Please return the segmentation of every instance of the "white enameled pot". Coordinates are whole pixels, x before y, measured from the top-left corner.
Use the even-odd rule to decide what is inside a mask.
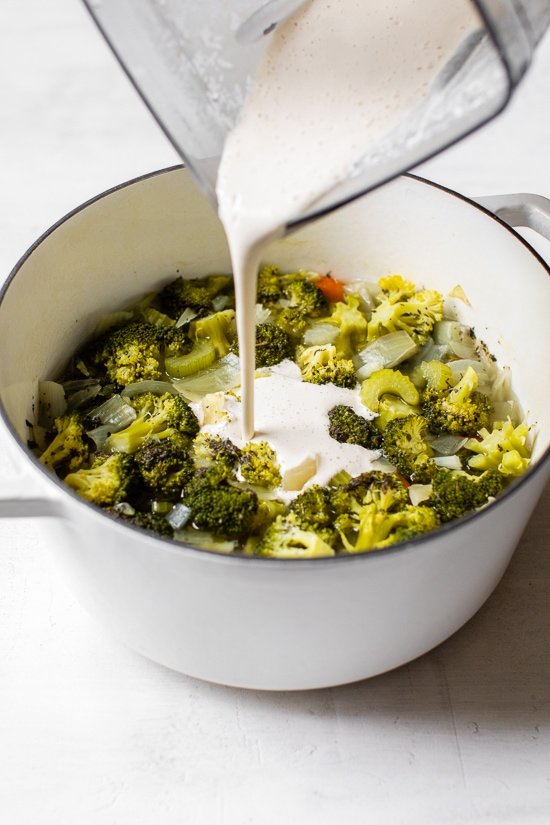
[[[38,379],[55,375],[71,351],[90,334],[100,317],[183,272],[191,276],[230,269],[225,239],[215,214],[182,168],[174,168],[125,184],[78,208],[46,233],[19,262],[2,292],[0,304],[0,404],[2,441],[14,456],[17,475],[0,481],[0,516],[40,516],[44,542],[51,547],[82,604],[126,644],[150,658],[184,673],[223,684],[266,689],[320,688],[365,678],[407,662],[446,639],[475,613],[499,581],[550,473],[550,417],[543,363],[550,348],[550,280],[547,266],[517,234],[483,207],[423,180],[406,176],[276,243],[265,256],[285,268],[303,267],[333,272],[342,277],[375,279],[391,271],[446,293],[460,283],[472,306],[456,303],[502,364],[511,365],[515,388],[537,432],[534,466],[493,505],[435,533],[388,550],[352,557],[288,561],[224,556],[163,540],[117,523],[83,501],[47,473],[28,451],[26,420],[32,419]],[[544,229],[549,201],[522,197],[489,203],[507,217],[523,212],[523,220]]]

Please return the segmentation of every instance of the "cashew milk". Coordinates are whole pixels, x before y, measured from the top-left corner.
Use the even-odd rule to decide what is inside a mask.
[[[262,65],[246,99],[237,124],[226,141],[218,175],[217,192],[220,216],[226,231],[231,252],[237,303],[237,325],[240,344],[242,387],[242,435],[247,440],[254,434],[254,329],[256,274],[263,250],[269,242],[282,235],[288,223],[311,209],[317,200],[356,172],[365,152],[405,118],[426,97],[432,83],[467,32],[479,25],[476,11],[467,0],[311,0],[275,30]]]

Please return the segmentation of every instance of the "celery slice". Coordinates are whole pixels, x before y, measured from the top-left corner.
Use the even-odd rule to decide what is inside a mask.
[[[213,343],[208,339],[200,339],[195,345],[191,351],[185,355],[169,357],[165,359],[165,368],[168,375],[174,378],[181,378],[189,376],[207,368],[212,365],[216,358],[216,352]]]

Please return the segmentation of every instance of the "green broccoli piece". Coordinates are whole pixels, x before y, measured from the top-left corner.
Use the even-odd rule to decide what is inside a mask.
[[[283,295],[283,288],[280,270],[275,265],[265,265],[260,270],[258,274],[257,285],[257,302],[266,305],[276,304]]]
[[[244,480],[251,484],[271,489],[280,485],[282,479],[276,453],[267,441],[260,441],[258,442],[250,442],[243,447],[241,451],[240,466],[240,472]]]
[[[357,504],[349,515],[337,519],[337,524],[342,542],[346,551],[350,553],[365,552],[376,549],[382,549],[430,531],[439,526],[439,519],[436,512],[430,507],[407,505],[394,512],[388,512],[376,502],[364,504]]]
[[[196,468],[208,468],[215,467],[219,470],[223,470],[224,475],[228,477],[234,477],[236,468],[241,456],[241,450],[230,439],[224,438],[216,434],[205,432],[199,432],[194,439],[192,447],[194,460]]]
[[[191,309],[199,316],[207,315],[213,311],[212,298],[214,297],[206,284],[206,279],[186,279],[179,277],[168,284],[157,294],[156,301],[163,312],[174,319],[178,319],[185,309]]]
[[[336,326],[339,330],[338,337],[335,343],[338,356],[348,358],[352,356],[366,344],[367,336],[367,320],[359,308],[361,304],[360,298],[355,295],[348,295],[345,301],[340,301],[335,304],[331,316],[326,319],[326,323]]]
[[[164,500],[171,500],[179,497],[184,486],[189,482],[195,471],[194,464],[189,451],[187,438],[174,429],[173,434],[159,439],[154,437],[146,439],[134,455],[141,477],[150,490]]]
[[[324,541],[331,546],[337,537],[337,532],[334,525],[336,514],[333,505],[333,499],[336,495],[333,489],[319,485],[312,485],[296,496],[289,505],[289,512],[293,514],[293,520],[296,526],[303,530],[316,533]]]
[[[97,370],[105,374],[110,381],[123,386],[143,380],[159,380],[163,377],[162,358],[162,348],[164,328],[142,321],[134,321],[122,327],[110,331],[86,347],[83,354],[84,360]]]
[[[326,313],[329,307],[328,302],[322,291],[314,284],[314,282],[303,276],[287,282],[284,287],[284,297],[288,302],[288,308],[297,310],[304,316],[313,317],[317,317]]]
[[[329,435],[340,443],[355,444],[370,450],[380,449],[382,445],[382,435],[372,420],[367,419],[357,414],[351,407],[344,405],[337,405],[329,411]]]
[[[460,517],[483,506],[489,499],[498,496],[505,484],[505,480],[497,471],[489,470],[477,476],[458,470],[447,470],[440,468],[432,479],[432,493],[429,499],[424,503],[435,510],[442,522],[447,522]]]
[[[251,527],[251,534],[255,537],[264,533],[271,523],[280,515],[284,514],[287,509],[286,505],[282,500],[271,498],[264,498],[258,497],[258,508]]]
[[[171,436],[175,430],[191,439],[198,433],[200,425],[195,414],[187,402],[181,396],[168,393],[158,396],[151,393],[144,393],[134,397],[130,402],[138,413],[136,418],[124,429],[109,436],[105,445],[108,450],[119,452],[132,453],[136,452],[147,439],[152,436],[159,439]]]
[[[258,508],[258,498],[255,492],[239,488],[229,483],[224,476],[224,473],[216,468],[200,470],[184,489],[184,501],[192,512],[192,523],[199,529],[211,532],[217,536],[230,539],[242,539],[250,533]]]
[[[371,341],[387,333],[405,330],[417,344],[421,345],[427,341],[433,329],[435,323],[442,319],[443,311],[443,296],[435,290],[421,290],[411,294],[411,283],[405,281],[398,276],[390,276],[379,281],[382,291],[377,297],[378,304],[373,312],[368,325],[368,340]]]
[[[310,383],[317,384],[333,383],[338,386],[352,389],[357,383],[353,361],[346,359],[338,359],[335,345],[324,345],[304,348],[298,357],[298,364],[301,370],[303,380]]]
[[[493,424],[491,431],[485,428],[480,429],[477,434],[478,438],[470,438],[464,447],[477,454],[469,458],[468,465],[472,468],[478,470],[495,470],[507,477],[516,477],[522,475],[529,465],[531,452],[527,442],[529,426],[524,422],[515,427],[510,419],[506,421],[498,421]]]
[[[100,506],[110,506],[129,499],[136,487],[137,477],[135,462],[133,456],[122,454],[96,456],[90,468],[81,468],[75,472],[69,473],[64,480],[66,484],[83,498]]]
[[[189,353],[193,347],[193,341],[191,340],[184,327],[176,327],[174,326],[163,330],[163,336],[164,354],[165,358],[172,357],[177,357]]]
[[[308,326],[308,318],[303,313],[301,309],[296,307],[283,307],[277,311],[274,322],[276,326],[286,334],[292,341],[297,341],[302,337]]]
[[[40,461],[46,466],[56,471],[61,477],[67,472],[73,472],[79,469],[88,460],[90,453],[90,447],[82,417],[77,412],[73,412],[69,415],[63,416],[55,419],[54,424],[56,433],[46,448],[40,456]]]
[[[255,333],[256,358],[255,362],[257,368],[267,367],[275,365],[287,358],[291,358],[295,350],[290,337],[284,330],[272,323],[265,323],[257,325]],[[230,346],[230,351],[239,356],[239,344],[236,338]]]
[[[279,515],[267,529],[254,548],[254,553],[260,556],[278,558],[310,558],[332,556],[336,555],[334,549],[328,544],[316,532],[302,529],[297,523],[297,519],[293,513],[285,515]]]
[[[387,459],[396,467],[397,471],[410,480],[416,483],[428,483],[438,467],[433,460],[433,450],[425,440],[428,430],[426,418],[415,415],[390,420],[383,432],[383,452]]]
[[[361,474],[351,479],[344,488],[348,496],[353,498],[358,504],[376,504],[378,508],[388,512],[396,511],[410,504],[410,500],[407,489],[400,478],[394,473],[372,470]]]
[[[488,397],[477,391],[478,381],[477,373],[472,367],[468,367],[457,384],[449,388],[439,389],[428,383],[423,392],[421,409],[431,431],[435,433],[442,433],[447,432],[468,435],[475,435],[477,431],[489,425],[492,407]]]
[[[199,319],[192,324],[192,335],[196,341],[205,339],[210,340],[214,347],[218,358],[224,357],[229,352],[231,343],[235,337],[236,333],[235,326],[235,311],[232,309],[227,309]]]

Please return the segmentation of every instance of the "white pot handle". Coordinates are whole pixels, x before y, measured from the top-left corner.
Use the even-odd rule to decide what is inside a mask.
[[[21,455],[11,459],[9,441],[11,437],[0,418],[0,518],[43,517],[53,516],[58,517],[63,515],[60,498],[54,494],[48,495],[45,482],[41,482],[28,459],[21,461]]]
[[[532,229],[550,242],[550,199],[538,195],[527,193],[518,194],[510,194],[487,196],[475,198],[476,202],[492,212],[499,218],[513,227],[523,227]]]

